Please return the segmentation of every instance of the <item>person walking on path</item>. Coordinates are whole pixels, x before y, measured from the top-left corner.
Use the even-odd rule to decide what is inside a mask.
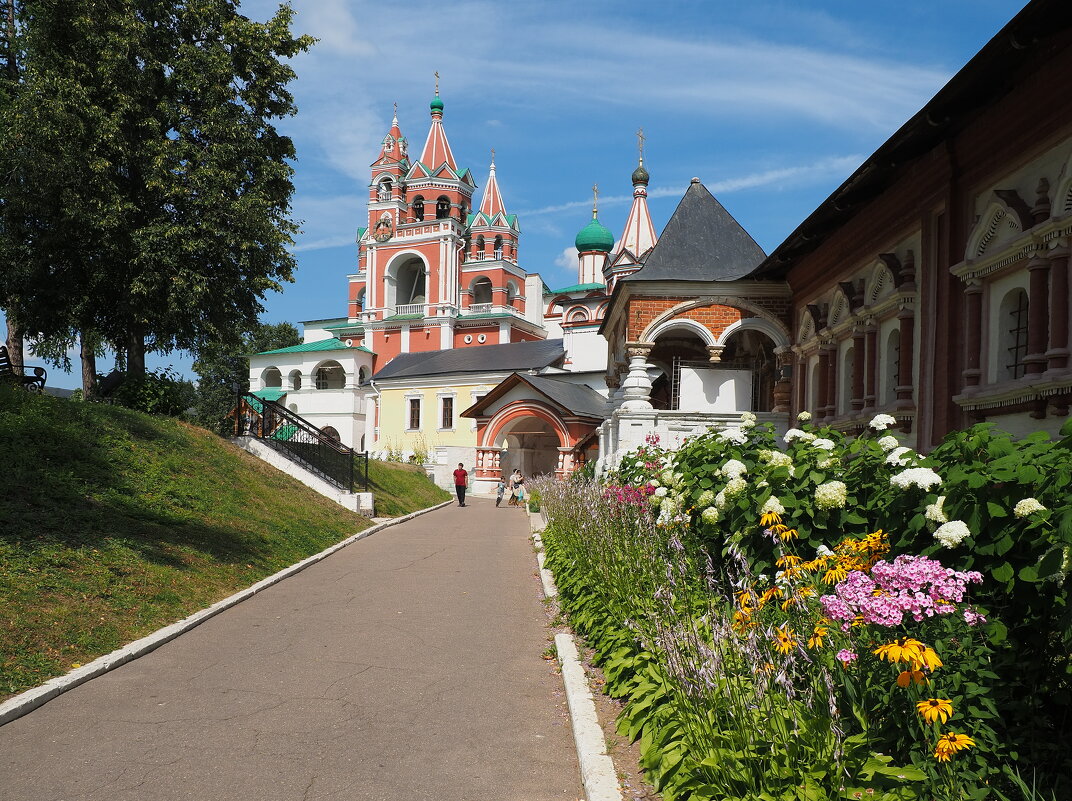
[[[456,491],[460,507],[465,507],[465,497],[468,480],[468,473],[464,468],[463,463],[459,463],[457,468],[453,473]]]
[[[510,478],[510,491],[511,495],[510,502],[510,506],[520,506],[524,496],[524,477],[519,469],[515,469]]]

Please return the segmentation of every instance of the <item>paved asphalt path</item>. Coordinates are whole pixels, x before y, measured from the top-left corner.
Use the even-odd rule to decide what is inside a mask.
[[[139,801],[181,799],[205,801],[368,801],[577,801],[583,793],[560,680],[540,655],[548,642],[525,513],[475,498],[465,509],[453,505],[376,533],[210,620],[146,656],[79,687],[0,729],[0,798],[4,801]]]

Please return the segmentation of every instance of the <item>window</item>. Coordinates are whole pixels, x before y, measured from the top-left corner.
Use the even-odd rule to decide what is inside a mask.
[[[502,236],[496,236],[494,243],[494,259],[501,260],[503,255],[503,240]]]
[[[476,260],[484,260],[485,256],[485,240],[483,236],[478,236],[476,242]]]
[[[1027,334],[1029,305],[1027,293],[1022,289],[1018,289],[1006,296],[1002,303],[1001,311],[1002,339],[1002,352],[999,356],[1004,358],[1005,378],[1018,379],[1025,375],[1026,367],[1024,360],[1027,354]]]
[[[421,406],[421,400],[418,398],[411,398],[409,401],[409,424],[408,428],[411,430],[420,430]]]
[[[392,182],[388,179],[384,179],[378,186],[378,201],[388,201],[391,199],[392,189]]]
[[[300,371],[295,370],[291,372],[290,377],[292,388],[294,390],[300,390],[302,386],[302,377]]]
[[[453,409],[454,401],[454,397],[444,397],[442,400],[442,410],[441,429],[452,429],[454,421],[454,413]]]
[[[855,347],[849,347],[845,352],[843,359],[843,365],[841,373],[841,389],[838,403],[839,409],[839,413],[844,415],[849,414],[852,410],[851,402],[855,375]]]
[[[344,388],[345,384],[345,373],[341,365],[337,362],[332,361],[325,363],[317,368],[315,374],[315,386],[317,390],[338,389]]]
[[[262,378],[263,386],[267,388],[280,388],[282,385],[282,379],[281,372],[276,367],[268,367],[262,374]]]
[[[338,442],[340,441],[340,436],[337,430],[330,426],[326,426],[321,430],[325,437],[333,441]]]

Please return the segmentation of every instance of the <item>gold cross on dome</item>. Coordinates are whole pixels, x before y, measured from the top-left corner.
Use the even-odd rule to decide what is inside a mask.
[[[643,156],[645,136],[641,126],[636,133],[638,140],[638,146],[640,163],[643,164]]]
[[[439,92],[439,80],[440,76],[437,70],[434,74],[435,78],[435,94],[438,98]]]
[[[493,166],[495,162],[495,150],[493,147],[491,150],[491,162]]]
[[[598,199],[598,185],[594,183],[592,189],[594,198],[593,205],[593,217],[595,217],[597,213]]]

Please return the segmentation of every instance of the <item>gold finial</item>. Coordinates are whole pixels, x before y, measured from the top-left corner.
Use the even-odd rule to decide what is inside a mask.
[[[592,189],[594,198],[593,203],[593,219],[597,218],[598,198],[598,185],[594,183]]]
[[[396,102],[395,101],[393,105],[394,109],[394,121],[397,122],[397,113],[398,103]]]
[[[495,163],[495,150],[493,147],[491,150],[491,166],[494,167]]]
[[[643,166],[643,156],[645,136],[641,126],[636,133],[638,140],[639,160],[639,164]]]
[[[439,95],[439,80],[440,76],[437,70],[434,74],[435,78],[435,94],[437,98]]]

